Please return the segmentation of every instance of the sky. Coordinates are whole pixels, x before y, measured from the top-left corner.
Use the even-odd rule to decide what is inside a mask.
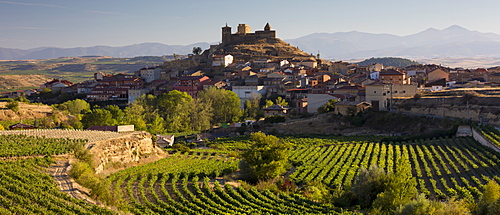
[[[276,1],[254,0],[250,1],[226,0],[143,0],[12,0],[4,1],[0,0],[0,47],[26,49],[41,47],[58,47],[63,48],[84,47],[100,45],[113,46],[123,46],[151,42],[155,42],[170,45],[187,45],[199,42],[215,43],[221,40],[221,28],[227,24],[235,31],[238,24],[244,23],[251,26],[251,31],[262,30],[267,22],[277,31],[277,37],[284,39],[293,39],[315,33],[328,33],[357,31],[369,33],[385,33],[403,36],[417,33],[430,28],[443,29],[455,25],[480,32],[500,34],[500,15],[497,10],[500,6],[500,0],[420,0],[416,1],[398,0],[336,0],[300,1],[296,0]]]

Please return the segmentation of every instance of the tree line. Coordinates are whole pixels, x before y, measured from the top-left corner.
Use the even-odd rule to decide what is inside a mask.
[[[129,104],[123,109],[116,105],[109,105],[102,107],[96,105],[92,107],[88,102],[80,99],[71,100],[60,104],[53,105],[56,110],[68,112],[75,117],[62,124],[62,127],[68,128],[83,129],[93,126],[107,126],[124,125],[129,124],[134,125],[136,130],[142,130],[157,134],[207,130],[216,125],[241,121],[247,119],[258,119],[264,116],[262,109],[264,107],[268,107],[275,104],[286,106],[289,104],[281,97],[274,99],[265,99],[259,94],[254,95],[248,100],[241,102],[237,94],[229,90],[214,88],[208,88],[199,92],[196,98],[192,97],[185,92],[175,90],[156,96],[149,94],[141,96],[132,103]]]
[[[168,132],[173,132],[196,131],[206,130],[217,124],[234,122],[239,120],[243,115],[239,98],[234,92],[227,90],[215,88],[209,88],[200,92],[196,98],[193,98],[185,92],[175,90],[156,96],[150,94],[141,96],[132,103],[128,104],[124,109],[120,109],[117,105],[110,105],[103,107],[96,106],[92,107],[86,101],[79,99],[68,101],[55,106],[58,110],[67,111],[80,120],[70,123],[72,127],[80,129],[92,126],[109,126],[130,124],[134,125],[136,130],[142,130],[158,134]]]

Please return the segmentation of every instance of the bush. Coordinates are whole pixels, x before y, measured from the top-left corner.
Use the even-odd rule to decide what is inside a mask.
[[[284,122],[286,121],[285,116],[279,115],[272,115],[274,116],[269,116],[265,118],[264,122],[267,123],[279,123]]]
[[[328,202],[332,200],[332,195],[328,186],[324,184],[319,181],[311,181],[313,182],[308,182],[302,189],[302,191],[303,195],[309,199],[320,202],[324,202],[324,203]]]
[[[18,112],[19,110],[19,102],[15,100],[11,100],[7,102],[6,106],[7,108],[13,110],[11,111]]]
[[[189,152],[190,150],[190,148],[182,144],[178,143],[177,143],[173,145],[172,148],[175,151],[179,151],[183,153]]]

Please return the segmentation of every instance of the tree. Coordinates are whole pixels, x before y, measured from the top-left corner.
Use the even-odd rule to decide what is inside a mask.
[[[90,110],[85,111],[81,121],[84,127],[87,128],[91,126],[107,126],[112,124],[113,122],[112,116],[111,112],[105,109],[101,109],[100,108],[96,109]]]
[[[281,97],[277,97],[275,101],[275,104],[278,105],[284,106],[288,106],[288,102],[287,102]]]
[[[351,191],[353,195],[355,201],[363,208],[367,208],[371,207],[372,203],[376,199],[377,195],[385,191],[386,189],[388,177],[384,170],[380,168],[376,165],[372,165],[367,169],[363,167],[360,168],[358,173],[354,180]]]
[[[157,112],[153,112],[152,115],[151,123],[149,123],[145,126],[147,126],[147,131],[153,134],[161,134],[165,133],[165,121]]]
[[[244,119],[256,119],[262,115],[259,104],[262,97],[260,94],[251,94],[250,99],[244,101],[244,113],[243,115]]]
[[[495,214],[491,212],[493,211],[498,211],[499,207],[498,202],[500,199],[500,187],[494,180],[490,180],[484,188],[484,191],[481,196],[478,203],[477,214]]]
[[[411,171],[411,166],[409,162],[408,157],[404,156],[399,158],[396,163],[396,169],[394,173],[388,175],[387,189],[383,192],[377,195],[377,197],[373,203],[373,208],[379,208],[383,210],[388,212],[396,210],[397,208],[410,202],[412,198],[416,196],[418,192],[416,188],[416,181],[413,177]]]
[[[199,98],[192,100],[190,107],[191,107],[190,111],[191,129],[194,131],[202,131],[207,130],[211,128],[211,120],[213,116],[213,112],[212,105],[209,101],[205,101]]]
[[[320,113],[324,113],[331,112],[335,110],[335,103],[336,103],[339,101],[335,99],[330,99],[328,102],[318,108],[318,112]]]
[[[81,111],[86,109],[90,109],[90,104],[87,102],[83,100],[80,99],[77,99],[73,100],[67,101],[63,103],[59,106],[60,111],[61,110],[68,110],[68,111],[70,114],[75,115],[81,114]]]
[[[51,94],[52,92],[53,91],[49,88],[45,87],[45,89],[44,87],[40,93],[41,96],[48,95],[46,94]]]
[[[215,124],[233,122],[239,120],[242,115],[241,105],[240,100],[236,93],[228,90],[212,87],[202,91],[198,94],[198,98],[206,102],[210,102],[212,106],[213,112],[213,117],[212,124]]]
[[[165,127],[167,132],[175,132],[188,131],[192,128],[190,124],[191,121],[189,116],[191,107],[190,105],[193,98],[185,92],[181,92],[176,90],[174,90],[164,94],[160,95],[155,101],[157,109],[159,110],[159,114],[165,119]]]
[[[146,129],[146,123],[143,118],[142,116],[144,115],[145,111],[144,107],[138,102],[134,101],[134,102],[130,104],[126,107],[124,111],[125,115],[125,123],[134,125],[135,129],[135,130],[142,131],[140,130],[145,131]]]
[[[111,125],[123,125],[124,123],[125,117],[125,113],[116,105],[109,105],[104,108],[107,110],[111,113],[112,117],[112,121]]]
[[[270,100],[267,100],[266,98],[264,108],[270,107],[271,106],[275,104]]]
[[[255,182],[259,180],[266,180],[275,178],[286,171],[285,166],[288,161],[288,151],[291,146],[287,143],[283,142],[278,138],[272,135],[267,135],[261,132],[251,134],[250,138],[252,143],[249,149],[240,155],[243,159],[240,165],[241,171],[248,181]]]
[[[202,48],[200,47],[193,47],[192,52],[192,53],[196,55],[200,55],[202,52]]]

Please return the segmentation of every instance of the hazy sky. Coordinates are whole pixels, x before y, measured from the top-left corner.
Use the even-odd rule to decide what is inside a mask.
[[[403,36],[420,32],[429,28],[443,29],[453,25],[457,25],[484,33],[489,32],[500,34],[500,0],[416,0],[412,1],[402,0],[337,0],[303,1],[291,0],[282,1],[262,0],[243,1],[233,0],[180,0],[176,1],[164,0],[149,0],[145,1],[133,0],[16,0],[0,1],[0,47],[25,49],[39,47],[82,47],[99,45],[122,46],[150,42],[156,42],[172,45],[186,45],[198,42],[220,42],[221,27],[226,23],[235,30],[238,23],[245,23],[251,26],[253,31],[262,29],[268,21],[280,39],[293,39],[313,33],[329,33],[355,31],[371,33],[388,33]]]

